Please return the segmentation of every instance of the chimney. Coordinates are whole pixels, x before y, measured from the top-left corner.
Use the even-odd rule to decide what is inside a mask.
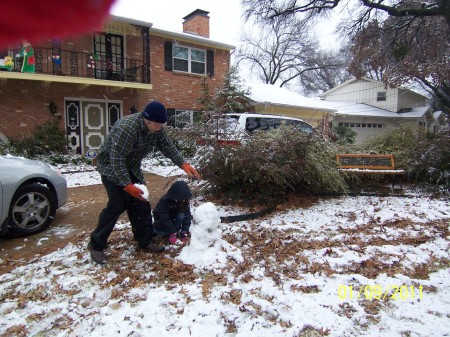
[[[208,17],[209,12],[200,9],[196,9],[196,10],[189,14],[183,18],[183,32],[209,38],[209,15]]]

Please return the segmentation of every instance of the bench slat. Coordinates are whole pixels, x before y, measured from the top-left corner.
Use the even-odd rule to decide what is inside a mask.
[[[357,169],[380,170],[395,170],[394,155],[381,155],[359,154],[337,154],[336,159],[338,164],[341,169]]]

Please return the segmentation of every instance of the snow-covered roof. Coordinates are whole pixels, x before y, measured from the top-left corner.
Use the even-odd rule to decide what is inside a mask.
[[[167,36],[169,36],[175,39],[187,40],[196,43],[203,45],[206,45],[222,49],[231,50],[235,49],[236,46],[216,41],[210,39],[199,35],[195,35],[191,33],[179,32],[156,27],[157,26],[152,26],[150,30],[152,34]]]
[[[336,110],[328,106],[323,101],[311,99],[300,95],[287,89],[273,85],[263,83],[249,82],[244,83],[251,90],[250,98],[255,102],[267,105],[274,105],[292,107],[300,108],[317,109],[333,112]]]
[[[436,120],[440,118],[443,114],[443,111],[435,111],[434,110],[433,115]]]
[[[114,15],[110,15],[110,19],[127,23],[141,26],[152,27],[152,23],[142,21],[127,17],[120,16]]]
[[[122,16],[110,15],[111,19],[112,19],[130,24],[132,24],[149,27],[151,33],[158,35],[168,36],[172,38],[191,42],[218,48],[228,50],[232,50],[236,48],[234,45],[227,44],[194,34],[176,31],[170,30],[155,26],[151,23],[138,20]]]
[[[361,103],[340,102],[330,101],[321,101],[327,105],[331,108],[336,109],[336,114],[349,115],[366,116],[389,117],[398,117],[398,114],[387,110]]]
[[[419,107],[412,108],[410,112],[404,112],[400,113],[378,108],[367,104],[361,103],[338,102],[328,101],[321,101],[331,109],[335,109],[337,115],[369,116],[376,117],[401,118],[419,118],[426,114],[430,108],[429,106]]]
[[[363,116],[379,117],[396,118],[419,118],[423,116],[430,108],[429,106],[423,107],[418,107],[412,108],[411,112],[405,112],[401,113],[393,112],[383,109],[369,105],[361,103],[340,102],[330,101],[321,101],[331,109],[336,109],[336,114],[346,115]]]
[[[401,117],[410,118],[414,118],[421,117],[427,113],[430,109],[430,106],[427,106],[423,107],[415,107],[410,110],[412,111],[400,113],[398,115]]]

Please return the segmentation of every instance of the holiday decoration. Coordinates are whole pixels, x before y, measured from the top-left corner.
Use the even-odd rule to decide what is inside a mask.
[[[53,63],[56,65],[61,65],[61,60],[60,55],[56,54],[54,54],[52,58],[53,58]]]
[[[35,71],[35,60],[33,48],[31,46],[29,42],[24,42],[20,54],[21,57],[23,57],[23,61],[22,65],[21,72],[34,73]]]
[[[13,69],[14,65],[14,63],[11,57],[9,56],[5,56],[3,60],[0,60],[0,64],[1,68],[5,69],[9,71],[11,71]]]

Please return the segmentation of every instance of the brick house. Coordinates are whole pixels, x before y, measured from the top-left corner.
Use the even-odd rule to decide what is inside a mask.
[[[209,39],[209,19],[208,12],[196,10],[183,18],[183,32],[175,32],[159,29],[150,23],[115,16],[111,16],[104,26],[102,31],[71,39],[43,41],[32,46],[34,54],[34,72],[22,72],[25,58],[30,56],[22,53],[22,46],[12,46],[0,52],[0,60],[9,55],[14,64],[8,68],[3,61],[0,66],[0,134],[18,139],[31,134],[36,126],[55,118],[66,131],[69,151],[83,155],[88,149],[94,150],[98,148],[116,120],[128,114],[141,111],[150,100],[158,100],[165,104],[171,117],[170,121],[175,124],[183,122],[182,116],[192,120],[199,107],[198,100],[202,93],[202,83],[206,80],[209,89],[212,93],[221,83],[230,66],[230,53],[235,47]]]

